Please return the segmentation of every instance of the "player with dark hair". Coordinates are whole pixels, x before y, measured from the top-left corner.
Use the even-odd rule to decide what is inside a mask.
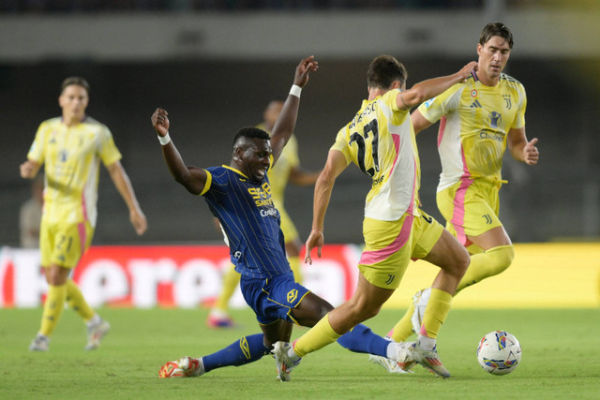
[[[284,238],[279,225],[280,219],[278,210],[274,207],[267,172],[277,160],[294,129],[298,111],[300,92],[308,82],[310,72],[318,70],[318,62],[311,56],[302,60],[296,68],[294,83],[271,135],[257,128],[244,128],[236,135],[230,164],[206,169],[186,165],[169,136],[169,121],[167,111],[159,108],[152,115],[151,120],[159,138],[166,163],[175,180],[183,185],[190,193],[203,196],[214,216],[218,218],[229,242],[230,257],[241,277],[241,289],[246,301],[256,314],[262,333],[246,336],[227,347],[213,354],[198,358],[184,357],[176,361],[167,362],[159,371],[159,376],[165,378],[177,376],[198,376],[217,368],[227,366],[237,366],[258,360],[271,351],[274,343],[280,341],[289,341],[293,324],[312,327],[332,306],[294,280],[285,252]],[[376,354],[401,361],[406,357],[405,346],[380,338],[364,325],[359,325],[338,340],[341,345],[353,351]],[[278,376],[281,380],[290,380],[287,371],[279,369]]]
[[[109,129],[85,114],[89,99],[89,84],[83,77],[69,77],[63,81],[59,98],[62,116],[45,121],[40,125],[25,162],[19,167],[22,178],[34,179],[43,163],[45,167],[45,179],[44,202],[40,233],[41,261],[49,287],[42,317],[41,329],[30,345],[30,351],[48,351],[50,336],[58,323],[66,301],[87,322],[88,336],[87,351],[98,347],[102,338],[109,330],[109,324],[90,308],[79,289],[69,275],[91,243],[97,216],[96,204],[100,161],[105,165],[113,182],[129,208],[130,220],[138,235],[143,234],[147,227],[147,221],[139,205],[129,179],[120,162],[121,155],[116,147]]]
[[[538,164],[537,138],[528,141],[525,131],[525,111],[527,102],[525,90],[521,83],[503,72],[513,47],[513,36],[508,27],[501,22],[487,24],[482,30],[477,48],[478,60],[478,71],[463,82],[454,85],[438,96],[424,103],[411,116],[416,135],[439,120],[438,147],[442,168],[437,193],[437,205],[446,222],[446,227],[471,254],[469,267],[456,289],[456,293],[488,277],[499,274],[510,266],[514,257],[514,247],[499,218],[499,189],[504,182],[501,175],[502,160],[507,146],[513,158],[528,165]],[[426,288],[416,293],[407,312],[391,331],[390,336],[395,340],[406,340],[413,331],[418,332],[423,324],[423,316],[430,304],[431,288]],[[389,370],[390,363],[381,363]]]
[[[406,68],[392,56],[385,55],[374,58],[368,69],[367,78],[368,97],[350,122],[339,131],[315,187],[312,230],[306,242],[306,262],[311,262],[311,250],[317,247],[319,257],[324,243],[323,231],[325,215],[336,179],[352,161],[371,179],[371,189],[367,195],[363,228],[365,247],[358,266],[360,272],[356,291],[350,300],[331,311],[312,328],[291,345],[287,343],[276,343],[274,354],[282,369],[288,372],[296,366],[302,357],[331,343],[363,321],[376,315],[383,304],[397,288],[411,259],[424,259],[442,268],[434,281],[431,301],[434,306],[426,315],[426,327],[421,332],[417,343],[407,344],[407,357],[401,363],[405,370],[416,361],[440,376],[448,377],[449,373],[442,364],[435,347],[437,334],[449,310],[452,296],[469,262],[469,256],[463,247],[436,221],[420,209],[418,194],[420,179],[420,166],[415,138],[410,118],[410,108],[440,93],[471,75],[476,63],[472,61],[455,74],[423,81],[406,90]]]
[[[286,255],[296,281],[302,283],[303,279],[301,270],[300,253],[302,245],[296,227],[284,207],[284,193],[288,182],[300,186],[313,185],[319,173],[307,171],[301,168],[298,153],[298,141],[292,133],[278,160],[268,172],[272,200],[280,215],[280,226],[285,239],[285,245]],[[240,275],[235,269],[235,265],[231,264],[225,273],[223,279],[223,286],[220,294],[207,317],[207,325],[214,328],[225,328],[234,326],[234,322],[227,312],[229,302],[240,281]],[[281,112],[284,102],[279,100],[271,100],[263,112],[263,122],[255,126],[268,133],[272,131],[275,123]]]

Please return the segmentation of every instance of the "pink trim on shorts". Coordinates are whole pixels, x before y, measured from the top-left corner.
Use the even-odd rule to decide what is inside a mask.
[[[396,134],[391,134],[395,148],[395,150],[396,154],[394,159],[392,168],[389,173],[388,177],[391,176],[397,164],[396,165],[399,155],[400,139],[400,135]]]
[[[468,242],[464,229],[465,203],[465,199],[467,190],[474,181],[469,176],[469,172],[466,166],[466,159],[464,154],[464,150],[461,145],[461,154],[463,165],[463,169],[464,173],[460,180],[461,183],[455,195],[453,203],[454,203],[453,216],[451,222],[457,234],[458,241],[464,246],[466,246]]]
[[[364,251],[361,256],[359,264],[367,265],[371,265],[384,260],[404,246],[410,237],[414,218],[413,212],[414,208],[415,193],[417,174],[417,168],[416,161],[413,162],[415,167],[414,172],[411,202],[406,212],[406,218],[403,224],[400,232],[393,242],[383,249],[371,251]]]
[[[380,250],[368,251],[363,252],[360,259],[359,264],[366,265],[371,265],[384,260],[404,246],[410,237],[412,225],[414,218],[413,214],[407,214],[406,218],[399,234],[390,245]]]
[[[447,118],[445,116],[440,119],[439,131],[438,129],[437,147],[438,146],[439,148],[442,141],[445,131],[446,123],[447,122]]]

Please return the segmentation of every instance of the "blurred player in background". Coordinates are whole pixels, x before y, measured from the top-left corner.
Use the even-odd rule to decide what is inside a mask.
[[[423,81],[406,90],[407,73],[405,67],[392,56],[383,55],[375,58],[369,66],[367,73],[368,98],[350,122],[339,131],[315,187],[312,231],[306,242],[306,261],[311,262],[311,250],[317,246],[319,257],[324,243],[324,225],[325,215],[336,179],[351,163],[356,164],[371,180],[371,188],[366,199],[363,229],[365,248],[359,262],[359,272],[357,288],[351,299],[330,312],[306,333],[291,345],[277,343],[275,356],[282,369],[290,370],[297,365],[302,357],[331,343],[363,321],[376,315],[385,301],[390,297],[398,286],[411,259],[424,259],[441,268],[433,284],[431,303],[435,306],[426,313],[426,327],[420,333],[418,342],[409,344],[406,358],[400,361],[405,370],[416,361],[436,374],[446,377],[451,376],[441,363],[436,348],[436,336],[448,313],[453,294],[468,265],[469,257],[464,248],[436,221],[421,210],[418,195],[420,180],[420,166],[415,137],[410,118],[410,108],[440,93],[471,75],[476,63],[472,61],[455,74]]]
[[[313,185],[318,176],[318,172],[308,172],[301,169],[298,153],[298,145],[296,137],[292,135],[283,149],[278,161],[268,172],[268,176],[271,188],[271,198],[281,217],[281,229],[284,234],[286,254],[296,281],[302,283],[301,263],[299,257],[302,245],[300,241],[296,227],[284,208],[284,194],[288,181],[295,185],[302,186]],[[223,287],[220,295],[208,316],[207,323],[210,327],[233,327],[233,321],[228,314],[228,304],[240,280],[240,274],[235,270],[235,266],[231,264],[223,279]],[[256,127],[270,134],[282,110],[283,102],[278,100],[273,100],[267,106],[263,114],[263,122]]]
[[[524,87],[520,82],[502,72],[509,58],[513,44],[512,32],[503,23],[489,23],[483,28],[477,48],[478,57],[478,70],[464,82],[456,84],[438,96],[424,103],[412,113],[411,120],[417,134],[439,120],[438,146],[442,167],[437,193],[437,205],[446,222],[446,228],[471,252],[470,265],[456,289],[456,293],[486,278],[500,273],[509,267],[514,257],[514,249],[510,239],[499,218],[499,190],[504,181],[501,176],[502,160],[507,146],[513,158],[528,165],[536,165],[540,156],[536,147],[537,137],[528,142],[525,131],[525,112],[527,101]],[[389,334],[394,340],[405,341],[413,331],[418,332],[423,329],[423,315],[431,301],[431,287],[416,293],[407,312]]]
[[[159,369],[161,378],[198,376],[220,367],[241,365],[258,360],[271,351],[275,342],[289,341],[294,323],[304,326],[313,326],[332,306],[320,297],[312,293],[295,280],[285,253],[284,239],[280,227],[280,215],[273,203],[267,172],[277,160],[293,132],[297,117],[301,90],[308,82],[310,73],[318,68],[318,64],[311,55],[302,60],[296,68],[293,85],[271,135],[258,128],[242,128],[234,138],[232,158],[229,165],[204,169],[186,165],[170,138],[168,130],[170,125],[167,111],[159,108],[153,113],[151,120],[158,137],[166,163],[175,180],[183,185],[190,193],[203,196],[211,211],[218,219],[228,239],[231,260],[241,274],[240,286],[246,302],[254,310],[262,333],[242,337],[227,347],[212,354],[197,358],[187,357],[168,362]],[[399,360],[406,352],[403,346],[378,336],[364,325],[358,325],[349,333],[339,338],[338,343],[352,351],[376,354]],[[287,369],[278,369],[278,378],[284,382],[290,379]]]
[[[59,104],[62,110],[62,116],[45,121],[40,125],[25,162],[19,167],[22,178],[34,179],[44,163],[45,178],[44,205],[40,233],[40,243],[41,261],[48,284],[48,291],[39,332],[30,345],[30,351],[48,351],[50,336],[58,323],[66,301],[86,321],[88,334],[87,351],[98,347],[102,338],[109,330],[110,325],[90,308],[80,290],[70,277],[71,272],[91,243],[96,221],[96,204],[100,160],[105,165],[116,187],[129,208],[130,220],[138,235],[143,234],[147,227],[146,219],[140,208],[129,179],[120,162],[121,155],[114,143],[111,133],[107,127],[86,115],[85,111],[89,101],[89,85],[85,79],[78,77],[69,77],[62,82]]]
[[[33,180],[31,184],[31,197],[21,206],[19,216],[20,242],[20,247],[23,248],[35,249],[39,248],[40,225],[41,221],[43,204],[43,198],[44,182],[43,175],[39,174]]]

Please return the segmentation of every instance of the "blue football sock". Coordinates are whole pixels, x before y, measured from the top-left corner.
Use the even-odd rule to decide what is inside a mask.
[[[340,345],[354,352],[367,353],[387,357],[387,348],[390,343],[391,342],[373,333],[371,329],[364,325],[360,324],[345,334],[340,337],[337,341]]]
[[[238,366],[258,360],[270,352],[270,349],[263,344],[263,333],[243,337],[229,346],[210,355],[202,357],[205,372],[218,368],[226,366]]]

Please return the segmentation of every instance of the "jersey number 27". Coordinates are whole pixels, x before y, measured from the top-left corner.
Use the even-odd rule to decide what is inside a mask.
[[[376,119],[374,119],[364,126],[363,126],[362,136],[359,132],[355,132],[350,135],[350,139],[349,146],[356,142],[358,148],[358,152],[357,156],[360,169],[365,173],[372,177],[375,173],[379,171],[378,148],[378,124]],[[373,167],[366,170],[366,141],[369,137],[369,133],[371,133],[373,137],[371,141],[371,150],[372,160]]]

